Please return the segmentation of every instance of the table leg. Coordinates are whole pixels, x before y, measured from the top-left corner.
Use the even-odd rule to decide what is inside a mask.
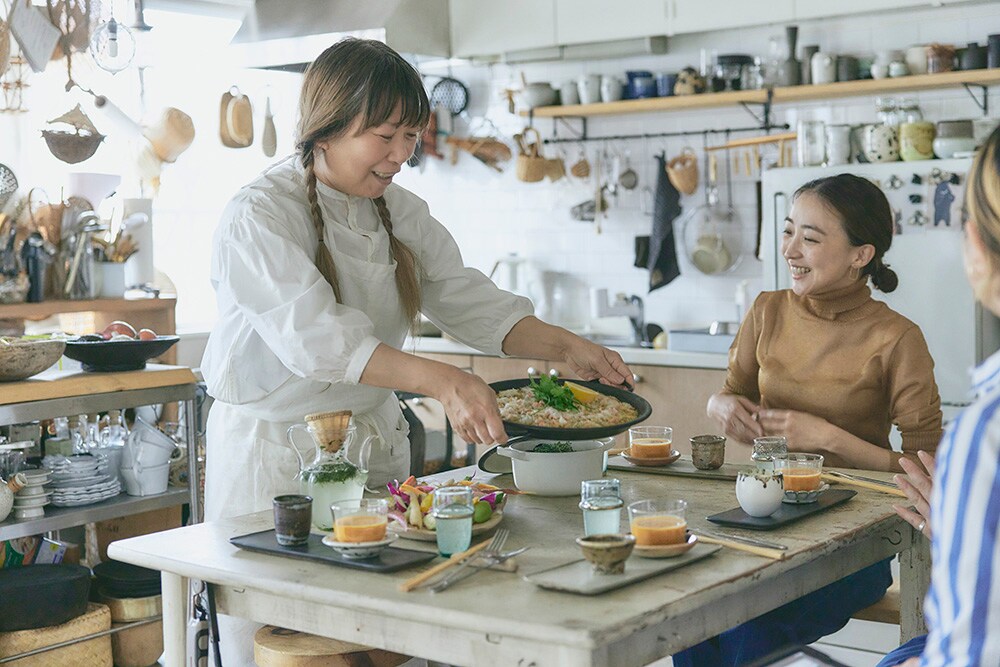
[[[900,552],[900,632],[901,644],[927,632],[923,614],[923,600],[930,586],[931,568],[930,541],[914,530],[912,547]]]
[[[184,667],[185,663],[187,622],[188,616],[187,606],[188,590],[188,579],[180,575],[161,571],[162,609],[164,645],[163,664],[167,667]]]

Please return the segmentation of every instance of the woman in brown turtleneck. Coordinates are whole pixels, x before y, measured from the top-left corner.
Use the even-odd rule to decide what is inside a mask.
[[[883,193],[870,180],[844,174],[808,182],[795,193],[791,212],[785,222],[782,252],[792,276],[792,289],[761,293],[744,321],[730,352],[729,372],[724,390],[710,398],[707,412],[721,422],[730,438],[746,442],[760,435],[785,435],[792,450],[822,453],[828,465],[898,471],[900,454],[889,450],[889,426],[895,422],[902,434],[904,455],[915,459],[917,450],[935,451],[941,432],[942,415],[929,352],[918,326],[871,297],[867,279],[879,290],[890,293],[897,286],[897,276],[881,259],[891,244],[893,228],[891,210]],[[749,663],[784,647],[809,644],[843,627],[854,613],[878,601],[892,581],[888,559],[863,569],[673,656],[674,667],[733,666]]]
[[[761,435],[786,435],[791,450],[823,453],[826,465],[881,470],[901,470],[898,460],[902,454],[916,461],[916,450],[935,451],[942,432],[940,400],[933,374],[933,363],[919,327],[871,296],[867,280],[883,292],[894,291],[898,277],[881,259],[892,243],[892,213],[884,194],[868,180],[847,173],[807,183],[796,192],[783,232],[782,252],[791,273],[792,289],[761,293],[744,322],[731,349],[727,381],[723,390],[710,399],[707,412],[721,423],[730,437],[745,443]],[[888,438],[891,425],[896,424],[902,434],[903,454],[891,451]]]

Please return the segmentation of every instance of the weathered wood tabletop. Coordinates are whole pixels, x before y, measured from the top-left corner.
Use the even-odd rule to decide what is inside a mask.
[[[519,574],[488,571],[435,595],[424,589],[402,594],[396,586],[419,570],[379,574],[243,551],[229,544],[230,537],[273,527],[270,511],[114,542],[108,550],[112,558],[163,571],[165,656],[167,666],[184,665],[185,602],[188,578],[215,583],[219,612],[458,665],[642,665],[691,645],[898,552],[917,556],[902,559],[903,637],[920,632],[919,604],[929,575],[922,537],[894,514],[891,505],[900,498],[860,488],[853,500],[783,528],[766,532],[724,530],[787,545],[788,558],[779,561],[726,548],[689,566],[598,596],[583,596],[540,589],[520,576],[581,558],[573,539],[583,533],[578,499],[519,495],[509,497],[502,524],[512,531],[506,547],[531,546],[519,559]],[[732,482],[615,471],[627,502],[658,497],[687,499],[690,528],[715,528],[704,517],[737,506]],[[510,476],[498,476],[492,483],[511,487]],[[451,472],[458,479],[473,468]]]

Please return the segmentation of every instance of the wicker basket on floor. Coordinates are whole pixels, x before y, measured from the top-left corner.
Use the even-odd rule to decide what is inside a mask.
[[[87,611],[80,616],[60,625],[36,629],[0,633],[0,659],[110,629],[111,625],[111,615],[107,606],[88,602]],[[100,637],[41,653],[5,664],[15,667],[73,667],[83,665],[90,667],[113,667],[110,635]]]

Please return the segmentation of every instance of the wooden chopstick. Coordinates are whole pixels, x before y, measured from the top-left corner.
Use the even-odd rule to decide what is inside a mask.
[[[782,560],[786,558],[786,552],[780,550],[761,547],[723,539],[707,536],[700,532],[697,533],[698,541],[710,544],[716,544],[777,560]]]
[[[822,473],[821,478],[827,481],[844,484],[881,492],[902,497],[908,497],[902,490],[865,481],[847,478],[834,475],[827,473]]]
[[[434,576],[447,569],[458,564],[469,557],[473,556],[489,544],[491,540],[485,540],[480,543],[471,547],[465,551],[457,554],[453,554],[448,560],[438,564],[419,574],[405,581],[399,585],[399,590],[403,592],[409,592]]]

